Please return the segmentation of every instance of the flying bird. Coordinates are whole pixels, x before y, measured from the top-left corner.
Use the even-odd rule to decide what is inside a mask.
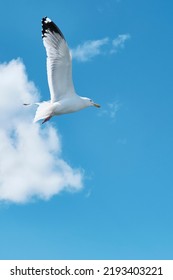
[[[45,47],[47,56],[47,72],[48,82],[50,93],[50,101],[44,101],[39,103],[35,103],[38,107],[35,115],[34,122],[41,120],[43,124],[48,121],[54,116],[75,112],[88,107],[93,106],[98,107],[99,109],[100,105],[95,103],[92,99],[86,97],[82,97],[76,94],[73,83],[72,76],[72,58],[67,43],[63,34],[60,29],[56,26],[54,22],[47,17],[43,17],[42,20],[42,35],[43,43]],[[30,105],[25,103],[24,105]]]

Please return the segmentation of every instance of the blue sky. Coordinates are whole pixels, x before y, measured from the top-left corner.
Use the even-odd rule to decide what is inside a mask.
[[[151,1],[108,0],[81,1],[77,0],[45,1],[14,1],[1,2],[1,35],[0,70],[1,78],[0,87],[2,96],[4,91],[12,103],[10,107],[13,113],[9,118],[5,99],[3,106],[0,131],[2,135],[1,142],[1,150],[0,172],[1,176],[0,193],[0,259],[173,259],[173,171],[173,133],[172,129],[173,111],[173,81],[172,77],[173,65],[173,34],[172,1],[155,0]],[[24,111],[14,104],[23,98],[32,98],[32,94],[37,97],[39,92],[42,100],[48,99],[49,95],[45,64],[45,52],[41,38],[41,20],[42,16],[48,16],[60,27],[71,49],[77,52],[73,62],[73,77],[76,90],[79,95],[88,96],[101,105],[101,109],[89,108],[75,114],[62,116],[54,119],[44,127],[38,126],[34,129],[29,123],[34,115],[34,111]],[[49,164],[32,168],[34,159],[39,162],[36,147]],[[32,173],[26,172],[25,163],[37,180],[37,188],[32,185]],[[56,189],[56,172],[60,169],[58,177],[63,175],[62,182]],[[24,183],[26,193],[19,189],[20,181]],[[85,59],[80,59],[79,50],[85,55]],[[55,158],[56,153],[62,154]],[[10,145],[5,145],[8,139]],[[26,158],[22,158],[23,152]],[[13,72],[15,77],[13,82]]]

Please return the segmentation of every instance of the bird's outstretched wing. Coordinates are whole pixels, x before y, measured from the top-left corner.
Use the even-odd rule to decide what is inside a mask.
[[[62,99],[66,96],[74,95],[75,93],[72,78],[72,70],[71,55],[68,46],[64,37],[60,29],[56,26],[54,22],[47,17],[42,18],[42,35],[43,43],[46,49],[47,57],[47,71],[48,81],[50,92],[51,98],[51,102],[55,102]]]

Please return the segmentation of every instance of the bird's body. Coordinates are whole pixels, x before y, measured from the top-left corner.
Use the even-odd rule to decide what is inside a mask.
[[[87,107],[86,99],[83,98],[77,95],[75,95],[75,96],[69,99],[70,98],[66,98],[64,99],[53,103],[54,109],[55,116],[56,115],[58,115],[72,113],[78,111]]]
[[[34,122],[36,122],[41,119],[45,119],[45,121],[43,121],[43,123],[51,118],[51,117],[60,115],[72,113],[83,109],[91,105],[87,104],[91,101],[86,102],[87,100],[77,95],[76,96],[69,98],[71,99],[67,98],[63,99],[56,102],[46,101],[37,104],[39,105],[39,106],[36,112],[35,119],[34,117]]]
[[[101,107],[90,99],[86,97],[82,97],[76,94],[73,83],[72,78],[72,70],[71,55],[68,46],[64,37],[60,29],[48,18],[46,17],[42,19],[42,33],[43,43],[45,47],[47,56],[47,70],[48,82],[50,93],[50,101],[45,101],[40,103],[36,103],[38,106],[34,120],[34,122],[43,119],[43,123],[47,121],[52,117],[57,115],[66,114],[78,111],[87,107],[92,106]]]

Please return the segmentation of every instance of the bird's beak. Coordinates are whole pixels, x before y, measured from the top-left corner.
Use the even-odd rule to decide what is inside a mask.
[[[97,107],[98,108],[102,107],[98,104],[94,103],[93,102],[93,106]]]

